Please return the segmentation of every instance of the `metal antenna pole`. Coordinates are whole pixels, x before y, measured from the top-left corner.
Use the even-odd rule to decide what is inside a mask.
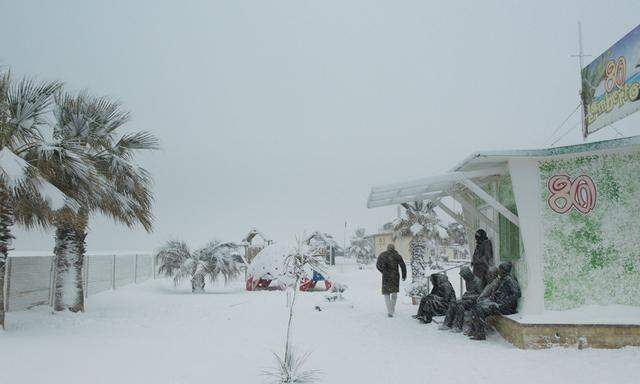
[[[582,70],[584,66],[583,58],[592,56],[584,53],[583,49],[582,32],[581,23],[582,22],[578,21],[578,47],[579,49],[578,54],[571,55],[571,57],[577,57],[579,66],[579,74],[578,91],[581,103],[581,116],[582,126],[583,140],[586,140],[587,136],[585,116],[585,107],[582,103],[581,91],[582,85]]]

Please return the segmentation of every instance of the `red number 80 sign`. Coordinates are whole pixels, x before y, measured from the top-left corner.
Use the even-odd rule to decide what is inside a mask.
[[[595,184],[589,176],[583,175],[577,177],[572,181],[568,175],[557,175],[550,178],[548,182],[548,188],[551,195],[548,199],[548,205],[555,212],[563,214],[568,212],[574,207],[581,213],[586,214],[592,211],[596,205],[597,193]]]

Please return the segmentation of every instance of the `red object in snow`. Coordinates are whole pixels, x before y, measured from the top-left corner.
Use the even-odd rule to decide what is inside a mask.
[[[257,283],[254,282],[253,277],[249,277],[249,278],[246,282],[246,290],[249,291],[253,291],[259,288],[268,288],[272,280],[262,279],[258,280]]]
[[[246,283],[246,291],[254,291],[258,289],[268,288],[273,280],[261,279],[256,282],[254,281],[253,277],[249,277]],[[299,289],[304,292],[312,290],[316,287],[318,281],[307,278],[303,278],[300,284]],[[323,280],[325,288],[327,291],[331,289],[332,285],[332,282],[328,280]],[[284,285],[283,287],[280,289],[285,289]]]

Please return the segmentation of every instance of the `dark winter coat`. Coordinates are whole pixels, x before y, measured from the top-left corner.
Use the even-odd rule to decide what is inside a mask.
[[[418,312],[416,317],[427,323],[431,322],[433,316],[438,316],[445,315],[449,306],[456,302],[456,298],[455,291],[445,274],[437,273],[430,276],[433,287],[430,294],[422,298],[418,308]]]
[[[446,303],[456,302],[456,296],[455,291],[452,285],[449,281],[447,276],[443,273],[435,273],[437,274],[432,274],[430,278],[433,285],[430,295],[434,295],[440,297]]]
[[[397,268],[401,268],[402,280],[406,279],[407,272],[405,263],[401,256],[394,250],[381,252],[378,257],[376,265],[377,269],[382,273],[382,295],[400,292],[399,291],[400,274]]]
[[[511,268],[512,266],[510,262],[505,262],[500,265],[500,277],[493,281],[498,286],[493,293],[487,298],[481,298],[471,310],[472,323],[471,328],[474,335],[484,338],[487,325],[487,317],[493,315],[507,315],[517,313],[517,306],[521,293],[517,280],[511,274]]]
[[[501,276],[499,279],[498,287],[490,299],[500,307],[500,312],[504,314],[511,313],[516,313],[517,309],[518,300],[521,296],[521,292],[517,281],[511,274],[512,265],[509,261],[500,265],[500,271]]]
[[[482,290],[482,282],[480,278],[474,275],[470,268],[466,266],[461,268],[459,275],[464,279],[466,290],[460,299],[449,305],[444,322],[445,325],[449,327],[456,327],[462,329],[465,311],[470,310],[476,302]]]
[[[497,268],[491,267],[487,273],[487,284],[482,290],[480,294],[479,299],[488,298],[493,295],[493,294],[497,288],[500,281],[497,274]]]
[[[486,274],[489,268],[494,265],[493,247],[491,240],[489,240],[484,230],[478,230],[476,233],[476,246],[472,257],[471,264],[474,275],[478,276],[482,281],[484,286],[486,284]]]
[[[460,269],[460,276],[464,279],[465,283],[466,292],[465,292],[464,296],[469,296],[474,295],[476,296],[480,294],[482,290],[482,282],[480,278],[474,275],[469,267],[465,266]]]

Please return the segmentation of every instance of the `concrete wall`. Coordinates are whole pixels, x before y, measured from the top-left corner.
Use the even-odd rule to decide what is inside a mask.
[[[539,162],[540,180],[539,184],[542,228],[544,296],[546,308],[560,310],[592,304],[618,304],[640,306],[640,262],[638,242],[638,229],[640,225],[640,152],[609,151],[605,153],[590,153],[577,156],[560,156]],[[558,190],[562,185],[548,186],[554,177],[564,178],[572,186],[577,186],[578,180],[582,184],[579,192],[573,195],[579,201],[568,201],[572,206],[564,213],[564,200],[558,197],[566,194],[568,190]]]

